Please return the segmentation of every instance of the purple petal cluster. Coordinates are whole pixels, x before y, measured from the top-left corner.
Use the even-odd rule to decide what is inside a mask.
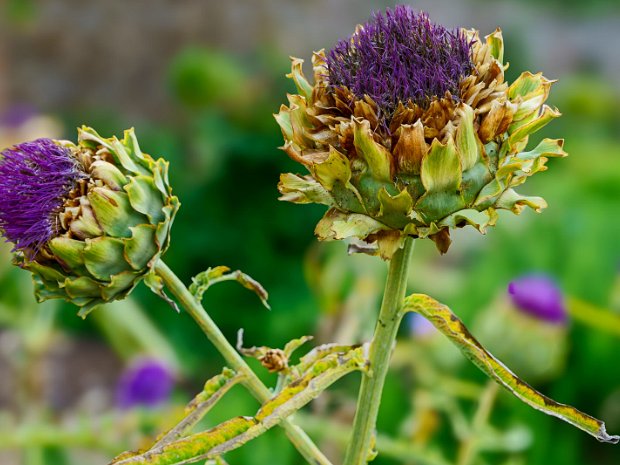
[[[562,324],[566,322],[567,318],[567,314],[563,294],[553,279],[543,275],[531,275],[522,277],[511,282],[508,287],[508,293],[514,305],[523,312],[538,319],[554,324]]]
[[[156,359],[147,358],[145,359],[140,359],[130,365],[122,374],[117,384],[116,391],[116,405],[121,409],[128,409],[138,407],[154,408],[167,402],[174,386],[174,375],[168,366],[161,361]]]
[[[57,234],[56,216],[63,204],[65,197],[76,186],[76,182],[85,175],[79,168],[69,149],[60,146],[50,139],[40,139],[20,144],[3,151],[0,156],[0,227],[3,237],[14,244],[14,250],[22,250],[34,255],[47,242]]]
[[[341,40],[327,55],[327,63],[329,84],[333,87],[347,87],[358,99],[368,95],[377,103],[385,118],[389,116],[401,101],[406,105],[409,101],[424,106],[434,97],[443,97],[447,91],[458,97],[459,81],[470,73],[473,67],[470,55],[470,45],[464,33],[458,30],[449,30],[440,25],[433,24],[426,13],[416,13],[410,6],[400,5],[383,13],[375,12],[371,19],[346,40]]]

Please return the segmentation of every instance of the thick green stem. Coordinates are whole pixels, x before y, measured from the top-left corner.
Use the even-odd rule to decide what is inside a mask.
[[[408,237],[403,248],[396,252],[391,260],[381,307],[369,353],[370,369],[368,374],[363,374],[358,399],[356,412],[351,440],[347,449],[344,465],[364,465],[369,461],[374,447],[373,438],[383,387],[388,370],[389,362],[398,330],[403,314],[401,310],[405,295],[409,264],[414,244],[413,239]]]
[[[259,402],[264,403],[272,397],[272,392],[265,386],[228,341],[221,331],[200,304],[188,290],[182,282],[164,262],[160,260],[155,267],[155,271],[163,280],[165,284],[181,305],[197,323],[225,360],[228,365],[237,372],[244,375],[243,383],[250,392]],[[316,465],[332,465],[329,461],[321,452],[304,431],[286,418],[281,424],[290,440],[304,458],[310,463]]]

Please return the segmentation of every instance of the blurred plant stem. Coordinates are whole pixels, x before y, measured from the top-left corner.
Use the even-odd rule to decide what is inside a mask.
[[[236,373],[220,386],[218,390],[207,398],[206,400],[202,400],[204,391],[198,394],[190,403],[186,409],[186,415],[177,425],[158,439],[150,449],[158,448],[177,440],[188,434],[195,425],[199,423],[210,410],[223,396],[227,392],[235,385],[243,381],[243,375]]]
[[[405,295],[409,268],[414,245],[414,239],[407,236],[403,247],[394,254],[390,264],[382,303],[369,353],[370,369],[368,374],[363,374],[357,403],[357,407],[351,439],[344,460],[344,465],[363,465],[373,458],[373,439],[383,387],[389,366],[390,357],[394,346],[398,329],[403,316],[401,309]]]
[[[261,404],[272,398],[272,393],[262,382],[228,341],[219,328],[182,282],[164,262],[159,260],[155,267],[155,271],[162,279],[170,291],[178,300],[181,305],[197,323],[231,368],[244,376],[242,383]],[[311,464],[324,465],[331,465],[329,461],[321,452],[304,431],[287,419],[283,419],[281,424],[290,440],[304,458]]]
[[[44,450],[42,447],[35,445],[29,445],[28,447],[24,448],[24,452],[23,456],[24,460],[24,465],[45,465],[45,457]]]
[[[459,449],[456,465],[471,465],[474,461],[477,455],[479,448],[479,439],[483,436],[485,427],[486,427],[496,398],[500,387],[495,381],[488,381],[485,389],[480,399],[479,404],[466,438],[462,442]]]
[[[154,324],[147,316],[141,307],[136,304],[131,296],[121,301],[106,304],[105,312],[93,312],[90,317],[94,320],[118,354],[126,360],[132,359],[136,353],[147,354],[165,362],[177,373],[182,371],[183,367],[173,347]]]
[[[411,462],[417,465],[449,465],[450,463],[440,455],[438,451],[430,449],[426,447],[423,449],[419,446],[413,444],[408,440],[402,440],[396,439],[384,434],[377,434],[376,439],[376,447],[383,457],[394,459],[400,462]],[[301,412],[298,412],[295,418],[304,429],[320,438],[335,442],[340,445],[346,445],[349,443],[351,431],[349,427],[341,424]]]
[[[9,432],[0,431],[0,450],[18,449],[24,451],[25,463],[36,458],[29,453],[36,449],[40,455],[46,447],[59,447],[66,448],[73,447],[100,451],[108,455],[117,453],[119,448],[119,439],[112,434],[112,430],[105,428],[101,429],[101,425],[80,424],[77,428],[62,428],[55,424],[39,421],[17,426]]]
[[[567,299],[568,301],[568,310],[570,315],[573,319],[593,328],[605,332],[620,336],[620,316],[611,310],[599,307],[578,298],[571,297]]]

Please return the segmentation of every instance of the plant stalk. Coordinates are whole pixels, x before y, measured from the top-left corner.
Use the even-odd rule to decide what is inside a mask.
[[[488,381],[484,392],[480,398],[478,408],[476,412],[470,429],[467,436],[461,444],[458,454],[457,465],[471,465],[477,456],[479,443],[478,439],[483,432],[484,428],[487,424],[499,390],[499,384],[492,380]]]
[[[225,360],[228,365],[235,371],[244,375],[243,383],[253,396],[262,404],[272,397],[272,393],[262,382],[228,341],[219,328],[182,282],[164,262],[159,260],[155,266],[155,271],[163,280],[165,284],[181,305],[197,323]],[[280,424],[285,430],[287,436],[300,453],[311,465],[331,465],[330,461],[326,458],[305,432],[288,419],[284,419]]]
[[[403,316],[401,309],[405,295],[409,266],[414,244],[414,238],[406,237],[404,246],[394,254],[391,260],[381,307],[369,353],[370,369],[368,374],[362,374],[362,380],[358,398],[357,407],[351,439],[345,456],[344,465],[364,465],[373,457],[375,427],[383,388],[389,365],[391,355],[399,326]]]

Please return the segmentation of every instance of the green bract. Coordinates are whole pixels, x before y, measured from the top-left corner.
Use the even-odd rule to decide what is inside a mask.
[[[17,254],[17,264],[33,273],[36,297],[40,301],[55,298],[62,298],[81,307],[80,315],[85,316],[95,305],[126,297],[142,278],[154,290],[161,294],[161,283],[153,271],[154,265],[169,245],[171,224],[180,205],[177,197],[172,195],[168,179],[168,162],[160,158],[155,160],[140,150],[133,129],[125,131],[123,139],[101,137],[92,128],[82,127],[78,132],[78,145],[65,141],[57,142],[70,150],[87,177],[81,180],[65,201],[63,209],[58,215],[58,234],[47,243],[34,258],[28,258],[26,254]]]
[[[401,102],[387,120],[379,117],[381,111],[370,97],[358,98],[346,88],[330,86],[324,51],[314,53],[314,84],[310,84],[302,72],[302,60],[293,59],[292,72],[288,76],[294,80],[298,94],[288,96],[289,106],[283,105],[275,117],[282,130],[285,141],[283,149],[290,157],[307,167],[310,175],[282,174],[279,186],[282,200],[298,203],[321,203],[330,207],[314,232],[322,240],[355,237],[375,246],[372,250],[387,259],[400,248],[406,236],[432,239],[443,254],[450,245],[449,229],[472,225],[481,232],[497,221],[497,209],[506,209],[518,214],[526,205],[538,211],[547,205],[541,197],[524,197],[513,190],[536,172],[543,171],[548,157],[564,157],[563,140],[545,139],[532,150],[525,151],[529,136],[561,114],[544,104],[552,83],[540,74],[525,72],[510,85],[504,81],[503,40],[499,29],[480,41],[477,31],[465,31],[471,41],[473,72],[460,81],[459,94],[434,97],[425,107],[411,102]]]

